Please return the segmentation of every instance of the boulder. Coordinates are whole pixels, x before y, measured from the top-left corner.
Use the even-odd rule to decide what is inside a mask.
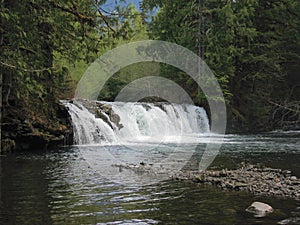
[[[255,214],[254,216],[257,217],[263,217],[267,215],[268,214],[273,212],[273,208],[269,205],[265,203],[259,202],[254,202],[245,210],[248,212]]]

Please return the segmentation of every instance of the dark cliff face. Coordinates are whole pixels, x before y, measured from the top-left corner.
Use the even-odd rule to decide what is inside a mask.
[[[63,105],[56,101],[44,104],[45,109],[43,111],[39,111],[39,107],[42,103],[37,100],[27,105],[25,102],[19,102],[18,107],[7,105],[3,107],[2,130],[2,152],[7,152],[15,150],[44,150],[56,146],[73,144],[73,136],[72,123],[67,110]]]

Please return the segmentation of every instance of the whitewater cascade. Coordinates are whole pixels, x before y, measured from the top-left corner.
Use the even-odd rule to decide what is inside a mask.
[[[72,119],[74,130],[74,136],[75,144],[103,144],[129,142],[151,141],[174,140],[178,140],[179,137],[191,137],[209,133],[209,122],[206,112],[203,108],[192,105],[183,105],[167,103],[136,103],[130,102],[126,103],[122,102],[99,102],[77,101],[65,101],[63,102],[68,109]]]

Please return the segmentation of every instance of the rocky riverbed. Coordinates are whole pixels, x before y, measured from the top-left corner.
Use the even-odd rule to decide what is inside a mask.
[[[183,170],[176,173],[171,176],[172,179],[207,184],[216,186],[223,190],[234,191],[246,191],[257,195],[274,196],[288,198],[292,198],[296,200],[300,200],[300,179],[295,176],[293,176],[291,171],[257,166],[253,165],[247,165],[243,162],[238,169],[228,170],[230,169],[215,170],[197,171]],[[142,163],[136,165],[132,164],[113,165],[114,167],[118,167],[122,169],[133,171],[134,173],[143,174],[146,176],[159,177],[163,175],[174,173],[174,171],[168,170],[161,167],[156,167],[151,164]]]
[[[173,176],[173,179],[182,180],[190,180],[194,182],[199,183],[214,185],[224,190],[246,191],[258,195],[262,195],[284,197],[300,200],[300,179],[292,175],[291,171],[287,170],[275,169],[243,164],[240,168],[233,170],[224,169],[220,170],[210,170],[199,172],[200,171],[194,172],[182,171],[177,174]]]

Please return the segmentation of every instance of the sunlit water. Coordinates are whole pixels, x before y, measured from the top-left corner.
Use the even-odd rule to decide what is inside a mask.
[[[132,163],[138,163],[146,159],[158,159],[163,158],[174,148],[184,152],[196,149],[185,169],[194,169],[202,154],[208,140],[204,136],[198,139],[198,143],[173,144],[167,141],[159,145],[150,142],[146,144],[142,142],[124,145],[90,146],[78,146],[68,147],[42,153],[16,153],[1,157],[0,178],[1,182],[0,211],[0,224],[276,224],[280,222],[284,224],[300,224],[300,203],[294,200],[270,197],[261,197],[242,192],[226,192],[212,186],[168,180],[146,186],[134,185],[127,186],[116,183],[95,171],[86,161],[82,152],[91,150],[100,152],[104,148],[121,160]],[[210,168],[235,168],[241,161],[269,166],[276,168],[290,169],[294,175],[300,176],[300,132],[275,132],[262,135],[226,135],[221,151]],[[256,218],[244,211],[252,202],[257,200],[268,203],[275,209],[274,213],[264,218]],[[213,141],[218,142],[218,137],[214,137]]]

